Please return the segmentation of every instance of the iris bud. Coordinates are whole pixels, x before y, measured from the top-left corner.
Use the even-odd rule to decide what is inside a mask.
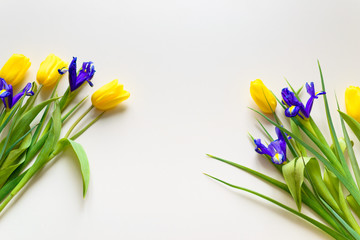
[[[270,113],[274,112],[277,105],[277,103],[276,99],[272,93],[263,83],[260,79],[255,79],[257,80],[252,81],[250,85],[250,92],[253,99],[262,112],[266,113]]]
[[[347,114],[354,118],[355,119],[359,122],[360,122],[360,88],[358,87],[351,86],[347,88],[345,92],[345,102]]]
[[[117,79],[103,86],[95,92],[93,94],[91,99],[94,107],[100,110],[105,111],[113,108],[123,101],[129,98],[131,94],[127,91],[123,89],[123,85],[118,83]]]
[[[0,72],[0,78],[3,78],[7,83],[12,85],[16,85],[21,82],[24,78],[26,72],[30,66],[31,64],[29,58],[28,58],[21,54],[13,54],[1,69]]]
[[[53,86],[58,80],[61,75],[62,74],[58,71],[61,69],[67,67],[67,63],[63,61],[58,57],[53,54],[49,54],[46,58],[40,65],[40,67],[37,73],[37,77],[36,78],[38,83],[44,85],[42,86],[48,87]]]

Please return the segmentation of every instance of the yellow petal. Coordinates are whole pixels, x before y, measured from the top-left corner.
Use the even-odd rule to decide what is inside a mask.
[[[103,86],[95,92],[93,94],[91,99],[92,101],[93,106],[100,110],[105,111],[111,109],[115,107],[123,101],[130,97],[130,93],[127,91],[123,89],[123,85],[118,83],[117,79]]]
[[[38,83],[44,85],[45,87],[49,87],[54,85],[58,81],[61,76],[61,75],[58,71],[58,70],[68,66],[68,64],[67,63],[63,61],[58,57],[53,54],[51,54],[47,56],[47,57],[40,65],[40,67],[37,73],[37,79]]]
[[[359,122],[360,122],[360,88],[358,87],[351,86],[347,88],[345,92],[345,102],[347,114],[354,118],[355,119]]]
[[[13,54],[5,64],[0,71],[0,78],[2,78],[9,84],[13,85],[13,86],[19,83],[24,79],[26,71],[27,71],[31,64],[29,58],[28,58],[21,54]]]
[[[257,80],[252,81],[250,85],[250,92],[253,99],[262,112],[266,113],[270,113],[274,112],[277,105],[277,103],[276,99],[272,93],[263,83],[260,79],[255,79]]]

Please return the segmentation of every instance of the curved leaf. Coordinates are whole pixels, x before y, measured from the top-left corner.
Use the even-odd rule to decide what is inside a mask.
[[[69,139],[67,139],[70,145],[74,151],[76,155],[79,162],[82,176],[83,182],[83,197],[85,197],[87,192],[89,181],[90,175],[90,171],[88,159],[85,151],[83,147],[78,143]]]
[[[304,161],[300,158],[296,158],[283,166],[282,168],[282,172],[286,183],[295,202],[299,211],[301,211],[301,190],[304,179],[304,174],[305,164],[311,159],[307,157],[303,157]]]

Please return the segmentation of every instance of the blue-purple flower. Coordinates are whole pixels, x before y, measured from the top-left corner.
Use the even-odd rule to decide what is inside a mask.
[[[315,92],[314,84],[312,81],[310,84],[306,82],[306,88],[307,92],[310,96],[306,104],[306,106],[301,102],[297,98],[294,93],[287,88],[282,89],[281,95],[282,93],[283,103],[288,107],[285,111],[285,115],[288,117],[300,116],[301,118],[306,119],[310,117],[310,113],[313,105],[314,100],[318,98],[319,95],[327,94],[323,91],[317,92]]]
[[[71,62],[68,70],[69,74],[69,78],[70,90],[73,91],[80,87],[86,80],[92,88],[93,85],[91,81],[95,73],[95,69],[94,66],[92,62],[83,62],[82,67],[79,71],[79,73],[77,73],[77,63],[76,65],[77,58],[74,56],[72,62]]]
[[[7,109],[11,109],[18,101],[19,99],[25,95],[27,96],[31,96],[35,94],[34,93],[31,89],[32,89],[32,84],[30,83],[27,84],[22,91],[13,96],[13,89],[12,85],[6,83],[6,82],[4,79],[0,78],[0,97],[2,100],[4,104],[4,105]]]
[[[255,151],[260,154],[265,154],[271,157],[271,161],[275,164],[276,164],[280,165],[286,161],[286,142],[283,135],[281,131],[277,127],[275,128],[278,139],[275,140],[271,142],[268,146],[268,147],[261,143],[261,139],[254,139],[254,142],[256,146]]]

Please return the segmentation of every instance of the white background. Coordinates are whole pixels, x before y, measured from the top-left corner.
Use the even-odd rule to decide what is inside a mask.
[[[97,72],[93,80],[95,88],[85,87],[82,94],[90,94],[102,85],[116,78],[131,92],[131,98],[116,110],[108,113],[78,140],[86,149],[91,165],[91,179],[87,197],[83,200],[81,177],[78,166],[71,151],[67,151],[35,178],[0,217],[0,237],[6,239],[176,239],[311,239],[329,238],[309,224],[273,205],[249,194],[232,190],[204,176],[203,171],[235,184],[257,190],[295,208],[290,197],[249,175],[205,156],[209,153],[234,161],[281,179],[268,163],[254,152],[247,133],[262,137],[255,121],[256,116],[247,107],[255,107],[249,93],[249,82],[259,77],[277,94],[285,85],[284,76],[298,88],[307,81],[314,81],[319,88],[319,76],[316,64],[318,58],[321,62],[327,83],[329,97],[333,107],[335,89],[342,107],[345,88],[351,84],[360,86],[360,1],[306,1],[182,0],[176,1],[162,0],[44,1],[17,1],[3,0],[0,4],[0,66],[14,53],[22,53],[29,57],[32,63],[27,80],[33,82],[40,62],[51,52],[70,62],[72,56],[78,56],[80,61],[94,60]],[[324,123],[322,101],[316,101],[313,111],[316,118]],[[65,77],[62,88],[67,85]]]

